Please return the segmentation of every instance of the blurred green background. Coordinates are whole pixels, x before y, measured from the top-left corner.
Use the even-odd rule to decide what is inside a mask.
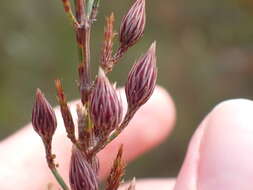
[[[152,177],[175,176],[178,172],[184,156],[188,142],[196,127],[207,113],[218,103],[226,99],[242,97],[250,99],[253,95],[253,17],[252,13],[253,5],[252,0],[147,0],[147,14],[148,18],[145,36],[141,42],[130,50],[128,54],[110,76],[113,81],[117,80],[119,85],[123,85],[131,65],[140,54],[144,53],[153,40],[157,40],[158,46],[158,58],[159,78],[158,83],[163,86],[170,92],[176,103],[178,117],[176,127],[171,137],[163,144],[151,152],[144,155],[128,166],[127,176],[146,177]],[[58,77],[62,79],[68,98],[73,99],[78,98],[78,93],[75,83],[76,79],[77,53],[73,34],[69,21],[65,15],[60,0],[21,0],[0,1],[0,112],[0,139],[4,138],[28,122],[30,118],[34,92],[37,87],[41,88],[52,103],[56,104],[55,92],[53,80]],[[128,0],[102,0],[100,12],[92,34],[92,62],[97,64],[101,46],[101,42],[103,35],[103,25],[105,16],[114,10],[116,17],[116,28],[119,28],[120,19],[127,10],[132,1]]]

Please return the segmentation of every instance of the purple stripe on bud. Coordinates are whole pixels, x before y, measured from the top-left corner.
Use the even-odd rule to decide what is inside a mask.
[[[116,90],[111,84],[108,79],[105,75],[104,71],[100,68],[98,78],[97,76],[95,87],[92,92],[91,96],[91,100],[90,111],[92,120],[94,124],[94,131],[96,136],[98,137],[102,137],[102,138],[106,136],[112,131],[116,128],[117,128],[121,121],[122,117],[122,106],[121,102],[118,97]]]
[[[53,109],[42,93],[38,88],[36,92],[35,102],[33,107],[32,116],[32,124],[35,131],[45,140],[50,140],[52,137],[55,131],[57,124],[56,118]]]
[[[145,103],[149,99],[152,94],[155,87],[157,77],[156,56],[156,43],[154,42],[144,56],[141,57],[133,66],[128,76],[128,80],[126,84],[125,89],[127,99],[129,108],[131,109],[135,109],[139,107]]]
[[[69,176],[69,180],[71,188],[71,190],[98,190],[98,184],[97,177],[86,157],[84,153],[83,153],[74,146],[73,145],[71,160],[70,165]]]
[[[126,49],[131,46],[133,45],[143,36],[145,27],[146,20],[145,5],[145,0],[136,0],[135,2],[130,9],[123,19],[121,23],[119,36],[120,38],[121,47],[122,49]]]

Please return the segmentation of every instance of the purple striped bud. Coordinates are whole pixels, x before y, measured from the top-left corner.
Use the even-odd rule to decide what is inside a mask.
[[[145,103],[149,98],[152,94],[155,87],[157,77],[156,56],[156,43],[154,42],[144,56],[141,57],[133,66],[128,76],[128,80],[126,84],[125,89],[127,99],[129,108],[132,109],[136,109]]]
[[[146,20],[145,5],[145,0],[136,0],[135,2],[130,9],[123,19],[121,23],[119,36],[120,38],[121,48],[124,49],[125,49],[133,45],[143,36],[145,27]]]
[[[121,102],[118,97],[116,90],[111,84],[107,77],[106,77],[104,72],[101,68],[99,71],[98,77],[97,77],[95,86],[92,93],[91,98],[90,112],[92,120],[94,124],[94,131],[96,136],[102,138],[106,136],[116,128],[117,128],[121,121],[122,117],[122,106]]]
[[[70,165],[69,176],[69,180],[71,188],[71,190],[98,190],[98,182],[97,177],[86,157],[84,153],[83,153],[74,146],[73,145],[71,160]]]
[[[54,133],[56,129],[57,123],[54,111],[53,109],[40,90],[41,89],[37,89],[36,93],[35,102],[33,107],[32,116],[32,124],[34,129],[44,140],[49,141],[51,140]]]

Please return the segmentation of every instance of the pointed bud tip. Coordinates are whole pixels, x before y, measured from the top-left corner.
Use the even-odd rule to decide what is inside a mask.
[[[120,159],[121,161],[123,154],[123,144],[121,144],[118,151],[117,155],[117,159]]]
[[[112,85],[115,90],[117,89],[117,82],[114,82],[113,85]]]
[[[114,23],[115,17],[114,12],[111,12],[110,17],[110,21],[111,19]]]
[[[55,85],[57,88],[61,86],[61,82],[60,79],[56,79],[55,81]]]
[[[104,70],[100,67],[99,66],[98,77],[101,78],[105,78],[106,76]]]
[[[44,95],[40,89],[38,88],[36,89],[35,98],[35,104],[44,104],[44,103],[46,99]],[[32,109],[35,109],[35,105],[34,108]]]
[[[42,92],[38,87],[36,90],[36,98],[43,96],[44,96]]]
[[[38,94],[42,93],[40,89],[38,87],[36,90],[36,94]]]
[[[147,52],[147,54],[151,54],[152,56],[156,56],[156,41],[154,41],[150,46],[150,47]]]
[[[40,102],[42,104],[46,104],[44,103],[48,104],[46,103],[50,104],[48,103],[46,98],[42,92],[39,88],[36,89],[35,100],[36,102]]]
[[[58,98],[64,99],[64,95],[62,85],[60,79],[56,79],[55,81],[55,85],[57,92]]]
[[[156,43],[158,42],[155,41],[151,44],[150,49],[151,50],[153,51],[156,52]]]

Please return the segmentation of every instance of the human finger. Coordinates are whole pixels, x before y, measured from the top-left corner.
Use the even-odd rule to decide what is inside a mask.
[[[222,190],[226,189],[233,190],[249,190],[253,189],[252,177],[253,175],[253,166],[252,162],[253,152],[253,119],[252,115],[253,111],[253,102],[249,100],[238,99],[226,101],[215,107],[212,111],[205,119],[195,133],[191,140],[184,163],[179,175],[175,186],[175,190],[195,190],[199,189],[204,190]]]

